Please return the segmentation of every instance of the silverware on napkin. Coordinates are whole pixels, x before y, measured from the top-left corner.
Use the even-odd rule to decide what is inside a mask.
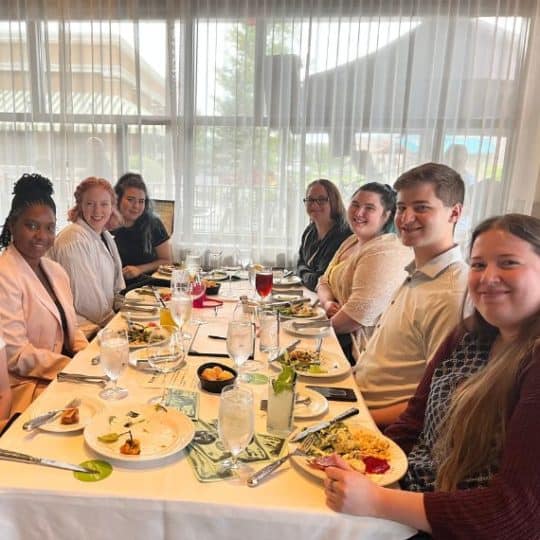
[[[95,470],[85,467],[52,459],[35,457],[30,455],[8,450],[0,449],[0,459],[18,462],[45,466],[78,472],[91,473],[95,473]]]
[[[359,408],[350,408],[330,420],[320,422],[306,429],[301,431],[295,436],[291,440],[291,442],[297,442],[303,439],[309,435],[316,432],[326,428],[335,423],[355,415],[359,414]]]
[[[79,406],[82,401],[78,398],[74,398],[66,404],[63,408],[59,408],[51,410],[36,417],[28,421],[23,424],[23,429],[26,431],[31,431],[51,421],[56,418],[58,414],[68,409],[71,409]]]

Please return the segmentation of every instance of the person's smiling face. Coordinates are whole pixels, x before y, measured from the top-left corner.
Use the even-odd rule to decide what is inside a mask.
[[[103,231],[111,216],[112,210],[112,198],[110,193],[105,189],[96,185],[85,191],[82,197],[81,208],[83,219],[93,230],[99,234]]]
[[[452,206],[447,206],[436,196],[434,184],[427,182],[399,190],[397,198],[397,209],[395,217],[395,226],[404,245],[412,247],[416,250],[425,250],[428,259],[435,255],[444,251],[453,245],[453,229],[461,213],[461,204],[456,204]]]
[[[331,206],[329,200],[328,194],[325,188],[322,184],[314,183],[308,190],[306,194],[306,204],[305,202],[306,211],[312,221],[316,223],[322,223],[331,221]]]
[[[54,243],[56,227],[56,217],[54,212],[49,206],[42,204],[35,204],[28,207],[9,225],[11,231],[13,244],[29,264],[34,268],[36,268],[41,258]]]
[[[380,234],[389,216],[390,212],[385,210],[381,202],[381,198],[378,193],[367,191],[359,191],[352,199],[349,205],[347,213],[348,219],[351,229],[359,239],[365,242]]]
[[[119,210],[128,225],[130,225],[134,222],[141,216],[145,209],[146,197],[144,190],[133,187],[127,187],[124,191],[119,204]]]
[[[498,328],[503,336],[511,336],[518,332],[522,324],[529,318],[540,311],[540,257],[529,243],[501,229],[490,229],[477,237],[472,246],[468,282],[469,292],[476,308],[488,323]]]

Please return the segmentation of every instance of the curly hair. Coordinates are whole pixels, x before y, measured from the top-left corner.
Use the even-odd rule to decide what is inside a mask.
[[[68,212],[68,220],[74,222],[82,216],[82,201],[85,193],[89,190],[95,187],[102,188],[110,194],[112,211],[110,219],[106,226],[107,229],[111,222],[118,222],[121,218],[116,206],[117,197],[114,190],[110,183],[106,179],[94,177],[88,177],[79,183],[74,192],[75,204]]]
[[[4,223],[2,231],[0,235],[0,247],[8,247],[12,236],[10,226],[25,209],[34,205],[45,205],[52,209],[53,212],[56,216],[56,206],[52,197],[54,190],[52,182],[47,178],[38,174],[29,174],[25,173],[15,182],[13,192],[13,197],[10,211]]]

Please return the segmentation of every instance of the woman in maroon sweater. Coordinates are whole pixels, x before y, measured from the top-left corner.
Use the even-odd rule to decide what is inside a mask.
[[[473,316],[449,337],[430,364],[414,396],[397,422],[385,432],[408,453],[409,469],[402,482],[403,491],[378,487],[340,461],[340,467],[328,467],[325,485],[328,506],[335,510],[354,514],[380,517],[404,523],[431,534],[435,539],[540,539],[540,352],[540,220],[525,215],[511,214],[483,221],[473,233],[468,289],[475,308]]]

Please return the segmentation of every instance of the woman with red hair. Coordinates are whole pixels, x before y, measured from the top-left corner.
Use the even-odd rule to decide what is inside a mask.
[[[103,178],[89,177],[82,181],[75,190],[75,205],[68,213],[68,219],[72,222],[58,234],[53,247],[48,253],[49,257],[61,264],[69,275],[74,298],[74,302],[79,324],[87,336],[93,334],[99,327],[103,327],[113,316],[114,295],[125,287],[120,258],[114,239],[107,229],[112,220],[118,220],[116,205],[116,195],[110,183]]]

